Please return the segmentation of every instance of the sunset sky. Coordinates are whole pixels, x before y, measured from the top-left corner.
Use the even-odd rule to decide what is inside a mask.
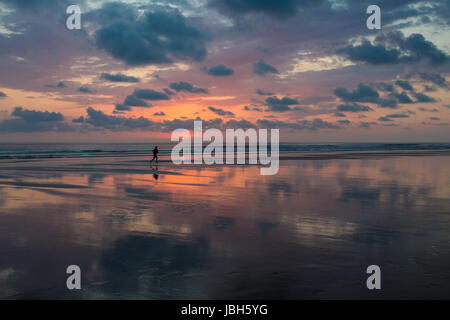
[[[450,136],[450,21],[450,1],[274,0],[194,0],[128,1],[116,2],[97,0],[0,0],[0,142],[139,142],[167,140],[174,129],[181,128],[193,129],[193,119],[201,118],[205,128],[280,128],[282,141],[309,142],[448,141]],[[68,30],[66,7],[77,3],[82,11],[82,30]],[[380,5],[382,30],[368,30],[366,8],[372,4]]]

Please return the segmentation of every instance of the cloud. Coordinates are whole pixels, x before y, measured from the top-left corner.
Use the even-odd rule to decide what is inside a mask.
[[[201,120],[200,118],[183,120],[177,119],[169,120],[165,120],[161,122],[156,122],[141,116],[138,118],[131,117],[131,118],[115,115],[106,115],[103,111],[94,109],[90,107],[86,109],[87,117],[81,117],[72,121],[72,122],[81,123],[92,126],[92,128],[99,129],[106,129],[115,132],[135,131],[166,132],[171,132],[176,129],[182,128],[191,129],[193,128],[194,120]],[[203,129],[212,128],[222,128],[223,123],[222,119],[216,118],[218,119],[207,120],[203,120]],[[153,114],[156,116],[161,116],[166,115],[162,112]]]
[[[210,68],[207,72],[210,75],[218,77],[234,75],[234,70],[231,68],[229,68],[222,64],[220,64]]]
[[[277,120],[266,120],[268,119],[257,120],[257,123],[260,128],[276,128],[280,129],[284,128],[302,131],[302,130],[315,131],[319,129],[341,129],[338,125],[325,121],[319,118],[316,118],[311,121],[307,120],[301,120],[294,122],[285,122]]]
[[[222,127],[224,129],[238,129],[240,128],[245,129],[252,128],[256,128],[255,124],[252,123],[246,120],[234,120],[234,119],[226,122]]]
[[[269,110],[278,112],[282,112],[291,110],[291,105],[298,105],[299,103],[298,99],[293,99],[288,97],[284,97],[281,99],[275,96],[266,99],[266,104],[269,108]]]
[[[83,116],[79,116],[81,117],[72,120],[73,123],[83,123],[85,122],[85,118]]]
[[[170,132],[176,129],[183,128],[188,129],[192,129],[194,124],[194,120],[201,120],[198,116],[196,119],[187,119],[183,120],[177,119],[169,120],[165,120],[161,123],[160,124],[160,131],[165,132]],[[223,123],[222,119],[218,118],[214,119],[208,120],[203,120],[202,123],[203,129],[214,128],[218,128],[216,129],[222,128]]]
[[[177,11],[148,11],[140,15],[130,6],[120,3],[106,3],[97,13],[103,26],[95,32],[95,42],[97,46],[107,52],[113,57],[131,66],[154,64],[161,64],[181,60],[189,60],[200,61],[204,59],[207,53],[205,46],[207,37],[204,33],[189,25],[185,17]]]
[[[51,112],[45,111],[44,112],[40,111],[30,110],[24,109],[21,107],[15,107],[15,108],[11,114],[13,116],[21,118],[26,121],[29,122],[48,122],[63,121],[64,119],[63,115],[60,113]]]
[[[350,92],[345,88],[339,87],[334,90],[335,95],[345,101],[350,102],[368,102],[377,104],[382,107],[393,108],[397,108],[397,101],[394,99],[389,99],[381,98],[378,92],[370,86],[366,85],[362,83],[359,83],[358,88]]]
[[[407,114],[390,114],[383,117],[381,117],[377,120],[381,121],[386,122],[394,121],[391,119],[407,118],[411,117]]]
[[[392,84],[388,83],[379,83],[376,85],[378,89],[382,91],[393,92],[394,90],[394,86]]]
[[[414,95],[417,100],[416,102],[421,103],[430,103],[435,102],[437,101],[433,98],[422,93],[415,93]]]
[[[184,92],[197,93],[206,93],[210,92],[206,89],[196,87],[189,83],[187,82],[181,81],[179,82],[174,82],[170,83],[170,88],[176,91],[177,92],[186,91]]]
[[[409,78],[416,76],[425,81],[430,82],[442,88],[449,88],[449,86],[446,80],[443,76],[438,73],[420,72],[414,72],[407,75],[408,79]]]
[[[209,106],[208,109],[218,115],[223,116],[228,116],[233,117],[236,115],[232,112],[228,111],[218,108],[214,108],[216,107]]]
[[[217,8],[222,13],[233,16],[237,15],[258,14],[263,14],[276,19],[284,19],[293,16],[301,9],[319,6],[325,1],[322,0],[209,0],[210,6]]]
[[[385,117],[389,118],[407,118],[411,117],[407,114],[390,114]]]
[[[105,115],[102,111],[94,109],[90,107],[86,109],[88,116],[84,120],[84,122],[96,127],[108,129],[112,131],[127,131],[147,129],[157,129],[157,125],[152,121],[148,119],[143,117],[135,118],[129,118],[118,116]]]
[[[279,72],[275,67],[265,63],[262,58],[260,60],[253,64],[253,73],[257,75],[265,75],[269,73],[278,74]]]
[[[423,112],[428,112],[435,113],[439,112],[439,109],[435,108],[431,109],[424,108],[422,107],[417,109]]]
[[[378,92],[369,86],[359,82],[358,88],[350,93],[346,88],[339,87],[334,90],[335,95],[342,99],[346,101],[363,102],[374,102],[378,100],[380,96],[379,96]]]
[[[55,85],[48,84],[44,86],[46,87],[49,88],[65,88],[66,86],[64,82],[60,81]]]
[[[153,90],[149,89],[136,89],[133,94],[133,96],[139,99],[150,100],[170,100],[170,98],[167,94]]]
[[[339,120],[337,121],[339,124],[346,125],[350,125],[351,123],[351,121],[347,120]]]
[[[138,98],[134,95],[128,95],[125,99],[123,103],[124,106],[128,106],[143,107],[149,107],[149,105],[143,100]]]
[[[163,91],[169,96],[175,95],[175,92],[174,92],[167,88],[164,88]]]
[[[368,106],[362,105],[360,105],[355,103],[353,104],[343,104],[338,106],[337,109],[338,112],[363,112],[372,111],[373,109]]]
[[[376,65],[379,64],[386,64],[395,63],[399,61],[400,50],[394,49],[388,49],[381,45],[373,45],[368,41],[363,41],[362,45],[356,46],[349,45],[343,48],[338,49],[335,53],[346,56],[350,60],[356,62],[364,62]]]
[[[163,112],[156,112],[152,115],[155,116],[164,116],[167,115]]]
[[[338,54],[343,55],[352,61],[357,62],[363,62],[376,65],[379,64],[406,63],[412,63],[427,60],[433,65],[440,65],[449,61],[449,57],[442,51],[435,46],[432,42],[428,41],[420,34],[413,34],[405,38],[401,32],[397,31],[393,31],[386,34],[382,34],[377,37],[374,44],[367,40],[364,40],[361,45],[349,45],[336,51]]]
[[[0,123],[0,132],[6,133],[29,132],[48,132],[55,131],[62,132],[73,131],[74,128],[63,122],[64,118],[62,114],[53,112],[45,111],[28,110],[21,107],[16,107],[10,115],[16,118],[4,120]]]
[[[135,83],[140,82],[140,79],[136,77],[130,76],[125,75],[121,73],[114,74],[106,73],[102,73],[100,79],[101,79],[113,82],[118,82]]]
[[[372,122],[360,122],[359,125],[360,128],[370,129],[373,125],[374,126],[378,125],[378,123],[374,121],[370,121]]]
[[[1,98],[5,98],[8,96],[6,94],[0,91],[0,100]]]
[[[37,13],[37,12],[41,13],[45,11],[50,13],[57,11],[65,12],[65,9],[73,2],[69,0],[2,0],[2,2],[15,8],[19,10],[33,13]],[[80,5],[85,3],[83,0],[77,3]]]
[[[396,98],[400,103],[404,104],[408,104],[413,103],[413,101],[405,92],[399,93],[395,92],[391,94],[393,95],[392,96]]]
[[[431,117],[429,119],[434,121],[438,121],[441,119],[438,117]]]
[[[84,86],[80,87],[78,89],[79,92],[84,93],[92,93],[92,92],[88,87]]]
[[[265,96],[270,96],[274,95],[274,93],[266,91],[260,90],[262,89],[257,89],[256,92],[258,95]]]
[[[405,90],[411,91],[415,91],[414,90],[410,83],[408,82],[410,81],[402,80],[397,80],[396,83],[396,85],[400,87]]]
[[[118,112],[125,111],[131,111],[131,107],[129,106],[127,106],[123,104],[116,104],[115,107],[115,111],[120,111]]]

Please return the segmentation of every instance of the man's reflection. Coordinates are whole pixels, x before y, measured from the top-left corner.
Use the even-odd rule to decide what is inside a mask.
[[[152,171],[154,171],[153,176],[153,178],[157,181],[159,178],[159,174],[157,173],[158,171],[158,164],[155,165],[157,166],[151,166]]]

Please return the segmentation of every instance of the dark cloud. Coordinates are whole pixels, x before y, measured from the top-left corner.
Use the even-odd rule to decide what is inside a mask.
[[[167,115],[163,112],[156,112],[152,115],[155,116],[164,116]]]
[[[231,68],[229,68],[222,64],[220,64],[210,68],[207,72],[210,75],[218,77],[225,76],[229,76],[234,74],[234,70]]]
[[[281,129],[283,128],[296,130],[300,131],[304,130],[315,131],[319,129],[341,129],[338,125],[325,121],[319,118],[316,118],[311,121],[307,120],[301,120],[294,122],[285,122],[277,120],[269,120],[265,119],[256,121],[260,128],[277,128]]]
[[[21,107],[16,107],[10,115],[16,118],[4,120],[0,123],[0,132],[5,133],[30,132],[49,132],[54,131],[61,132],[72,131],[75,129],[63,122],[64,118],[62,114],[53,112],[45,111],[28,110]]]
[[[357,103],[352,103],[354,104],[343,104],[338,106],[337,109],[338,112],[363,112],[372,111],[373,109],[368,106],[356,104]]]
[[[151,128],[158,129],[154,122],[148,119],[143,117],[135,118],[129,118],[118,116],[105,115],[102,111],[94,109],[90,107],[86,110],[88,116],[84,120],[84,122],[96,127],[108,129],[112,131],[128,131],[132,130],[153,129]]]
[[[170,98],[167,94],[153,90],[149,89],[136,89],[133,94],[133,96],[139,99],[150,100],[170,100]]]
[[[391,119],[407,118],[411,117],[407,114],[390,114],[383,117],[381,117],[377,120],[381,121],[386,122],[394,121]]]
[[[334,92],[336,96],[346,101],[359,102],[376,102],[380,97],[377,91],[371,87],[362,83],[359,83],[358,88],[351,92],[350,92],[345,88],[340,87],[335,89]]]
[[[387,115],[386,117],[391,118],[407,118],[411,117],[407,114],[389,114],[391,115]]]
[[[340,87],[334,90],[335,95],[345,101],[350,102],[368,102],[377,104],[382,107],[393,108],[397,108],[397,101],[394,99],[389,99],[381,98],[378,92],[370,86],[360,83],[356,89],[350,92],[345,88]]]
[[[238,129],[240,128],[245,129],[252,128],[256,128],[255,124],[252,123],[246,120],[229,120],[224,124],[222,128],[225,129]]]
[[[282,112],[292,110],[290,106],[293,105],[298,105],[299,103],[298,99],[293,99],[288,97],[284,97],[280,99],[275,96],[266,99],[266,104],[269,108],[270,111]]]
[[[92,93],[92,92],[88,87],[84,86],[80,87],[78,89],[79,92],[84,93]]]
[[[161,11],[146,12],[141,15],[137,14],[132,7],[119,3],[110,3],[104,5],[96,14],[103,25],[95,32],[95,42],[97,46],[110,54],[115,58],[124,62],[129,65],[142,65],[168,63],[178,60],[189,60],[200,61],[207,55],[205,44],[207,38],[204,33],[189,25],[185,17],[176,11],[167,12]]]
[[[435,108],[429,109],[421,107],[422,108],[419,108],[417,109],[423,112],[428,112],[435,113],[439,112],[439,109]]]
[[[265,96],[270,96],[274,95],[274,93],[261,90],[262,89],[257,89],[256,92],[258,95]]]
[[[408,104],[413,103],[413,101],[405,92],[399,93],[395,92],[391,94],[393,95],[392,96],[396,98],[400,103],[404,104]]]
[[[438,73],[420,72],[414,72],[407,75],[408,79],[409,78],[416,76],[417,76],[421,79],[427,82],[430,82],[439,87],[444,88],[449,88],[449,86],[446,80],[443,76]]]
[[[394,90],[394,86],[392,84],[386,83],[378,83],[377,86],[378,89],[382,91],[393,92]]]
[[[102,73],[100,78],[104,80],[110,81],[113,82],[118,82],[135,83],[140,82],[140,79],[136,77],[128,76],[120,73],[114,74],[106,73]]]
[[[196,119],[188,119],[182,120],[178,119],[168,120],[164,120],[161,124],[160,131],[165,132],[170,132],[176,129],[183,128],[188,129],[192,129],[194,124],[194,120],[202,120],[198,116]],[[222,128],[223,123],[222,119],[218,118],[214,119],[208,120],[204,120],[202,122],[203,129],[215,128],[219,129]]]
[[[263,14],[278,19],[283,19],[294,15],[301,9],[320,6],[325,1],[321,0],[209,0],[209,4],[217,9],[224,14],[233,16],[251,14]]]
[[[149,105],[143,100],[138,98],[134,95],[130,95],[126,97],[123,103],[124,106],[128,106],[145,107],[149,107]]]
[[[79,116],[81,117],[72,120],[73,123],[83,123],[85,122],[85,118],[83,116]]]
[[[260,60],[253,64],[253,73],[257,75],[265,75],[269,73],[271,73],[278,74],[279,72],[275,67],[265,63],[263,59],[260,59]]]
[[[49,88],[59,88],[57,89],[65,88],[66,86],[64,82],[60,81],[55,85],[48,84],[44,86],[46,87]]]
[[[223,116],[228,116],[233,117],[236,115],[232,112],[228,111],[218,108],[214,108],[216,107],[209,106],[208,109],[218,115]]]
[[[416,102],[421,103],[430,103],[435,102],[437,101],[433,98],[422,93],[415,93],[414,95],[417,100]]]
[[[180,81],[181,82],[176,82],[170,83],[170,88],[176,91],[177,92],[181,92],[183,91],[193,93],[206,93],[210,92],[206,89],[196,87],[189,83],[188,82]]]
[[[170,96],[175,95],[175,92],[174,92],[167,88],[164,88],[163,90],[166,94]]]
[[[396,63],[399,61],[400,51],[396,49],[388,49],[381,45],[380,44],[376,45],[371,44],[370,42],[366,40],[360,45],[355,46],[351,45],[341,48],[337,50],[337,54],[344,55],[349,59],[355,62],[366,62],[372,64],[383,64]]]
[[[120,111],[118,112],[127,111],[131,111],[131,107],[129,106],[127,106],[123,104],[116,104],[115,107],[115,111]]]
[[[378,125],[378,123],[374,121],[370,121],[372,122],[360,122],[359,125],[360,128],[370,129],[373,125],[374,126]]]
[[[397,80],[396,83],[396,85],[400,87],[405,90],[411,91],[415,91],[414,90],[410,83],[408,82],[410,81],[402,80]]]
[[[429,119],[434,121],[438,121],[441,119],[438,117],[431,117]]]
[[[351,45],[338,49],[337,53],[345,56],[349,59],[356,62],[365,62],[371,64],[411,63],[425,60],[429,61],[432,65],[438,65],[443,64],[449,61],[449,57],[442,51],[435,46],[432,42],[428,41],[420,34],[413,34],[405,38],[401,32],[397,31],[393,31],[386,34],[382,34],[377,37],[374,44],[367,40],[364,40],[361,45]]]
[[[423,58],[428,58],[432,64],[436,65],[446,63],[450,58],[442,51],[437,48],[432,42],[428,41],[420,34],[413,34],[408,37],[403,42],[400,42],[400,45],[410,52],[413,60],[420,60]]]
[[[351,123],[351,121],[347,120],[338,120],[337,122],[342,125],[350,125]]]
[[[0,91],[0,99],[3,98],[7,97],[8,96],[4,93]]]
[[[346,115],[344,113],[340,112],[335,112],[334,115],[336,117],[346,117]]]
[[[63,121],[64,119],[63,115],[60,113],[51,112],[45,111],[44,112],[40,111],[23,109],[22,107],[15,107],[15,108],[11,114],[13,116],[21,118],[26,121],[29,122],[48,122]]]

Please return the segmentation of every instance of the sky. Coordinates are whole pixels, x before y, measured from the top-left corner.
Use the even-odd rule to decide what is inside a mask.
[[[257,128],[280,129],[280,141],[292,142],[449,142],[450,131],[450,0],[441,1],[289,0],[166,0],[162,1],[44,0],[0,0],[0,143],[57,142],[131,142],[168,141],[173,130],[183,128],[193,130],[193,120],[202,119],[204,128]],[[81,30],[68,30],[66,8],[73,3],[81,7]],[[377,4],[381,10],[381,30],[369,30],[366,25],[368,5]]]

